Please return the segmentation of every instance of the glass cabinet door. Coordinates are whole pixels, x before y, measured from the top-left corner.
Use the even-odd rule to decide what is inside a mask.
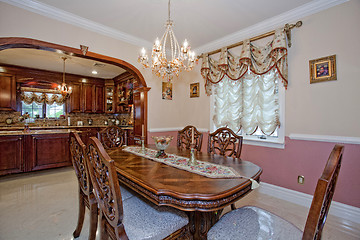
[[[106,113],[113,113],[114,111],[114,86],[106,86],[105,94],[106,100],[106,106],[105,104]]]

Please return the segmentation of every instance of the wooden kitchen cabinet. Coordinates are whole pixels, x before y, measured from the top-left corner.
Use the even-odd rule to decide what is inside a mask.
[[[82,85],[83,97],[83,112],[88,113],[92,113],[93,111],[93,101],[95,100],[95,96],[94,92],[95,90],[93,85],[87,83]]]
[[[73,113],[104,113],[104,105],[105,107],[104,98],[104,86],[99,84],[95,84],[91,82],[92,83],[72,83],[73,90],[70,96],[70,100],[68,102],[69,106],[68,107],[68,112]]]
[[[73,83],[72,85],[71,83],[72,91],[68,103],[68,112],[74,113],[78,113],[82,112],[82,101],[81,103],[82,97],[82,88],[81,83]]]
[[[96,85],[94,86],[95,90],[94,103],[93,102],[94,107],[93,112],[96,113],[104,113],[105,104],[104,97],[104,86],[100,86]]]
[[[82,128],[77,128],[76,130],[81,132],[79,134],[82,140],[86,146],[90,143],[90,137],[97,137],[97,134],[100,129],[101,128],[93,127],[80,127]]]
[[[69,134],[67,133],[65,134],[46,134],[32,135],[28,135],[26,140],[27,154],[26,158],[27,166],[27,171],[32,171],[51,168],[66,166],[70,166],[72,164],[71,161],[69,149]]]
[[[23,154],[24,152],[24,137],[21,135],[13,135],[11,136],[0,136],[0,175],[4,175],[6,174],[23,172],[25,169]]]
[[[16,80],[14,76],[10,74],[2,73],[0,73],[0,110],[11,111],[16,111]]]

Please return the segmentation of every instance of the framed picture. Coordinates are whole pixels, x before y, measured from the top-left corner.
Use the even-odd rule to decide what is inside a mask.
[[[172,83],[170,82],[162,82],[162,99],[168,100],[172,100]]]
[[[199,91],[200,91],[199,87],[199,83],[194,83],[190,84],[190,98],[199,97]]]
[[[310,77],[310,84],[314,83],[326,81],[337,80],[336,63],[336,55],[333,55],[329,56],[309,61]]]

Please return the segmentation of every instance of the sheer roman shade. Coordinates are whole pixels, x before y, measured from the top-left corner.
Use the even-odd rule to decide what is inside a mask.
[[[214,92],[214,113],[213,120],[216,127],[228,127],[238,133],[241,129],[243,134],[253,134],[258,128],[266,135],[271,135],[280,125],[278,92],[279,82],[282,82],[285,88],[287,87],[287,53],[285,32],[283,28],[275,31],[274,38],[263,46],[258,46],[246,39],[243,43],[240,56],[236,56],[225,48],[221,49],[219,60],[217,61],[207,55],[203,55],[203,61],[201,71],[202,76],[205,80],[205,88],[208,95],[210,95]]]
[[[262,75],[258,75],[254,74],[250,71],[244,74],[242,81],[232,81],[227,76],[218,84],[214,85],[214,113],[213,120],[216,127],[218,128],[226,126],[236,132],[238,132],[241,128],[243,133],[250,134],[254,133],[259,128],[266,135],[271,135],[276,129],[280,125],[279,116],[278,85],[278,75],[274,69]]]

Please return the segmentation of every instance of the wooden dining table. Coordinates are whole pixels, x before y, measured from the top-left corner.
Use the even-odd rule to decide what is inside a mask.
[[[198,160],[231,167],[238,173],[247,178],[211,178],[187,171],[176,168],[159,162],[124,151],[121,147],[108,149],[107,150],[108,155],[114,160],[116,169],[120,182],[139,194],[146,199],[159,206],[169,206],[180,210],[186,212],[189,217],[189,230],[194,239],[206,239],[208,230],[217,222],[223,209],[243,197],[251,191],[251,182],[249,178],[259,181],[262,170],[260,167],[248,161],[200,152],[195,154],[196,159]],[[164,152],[186,157],[190,156],[190,150],[182,150],[175,147],[168,147]],[[156,149],[154,145],[147,145],[146,148]]]

